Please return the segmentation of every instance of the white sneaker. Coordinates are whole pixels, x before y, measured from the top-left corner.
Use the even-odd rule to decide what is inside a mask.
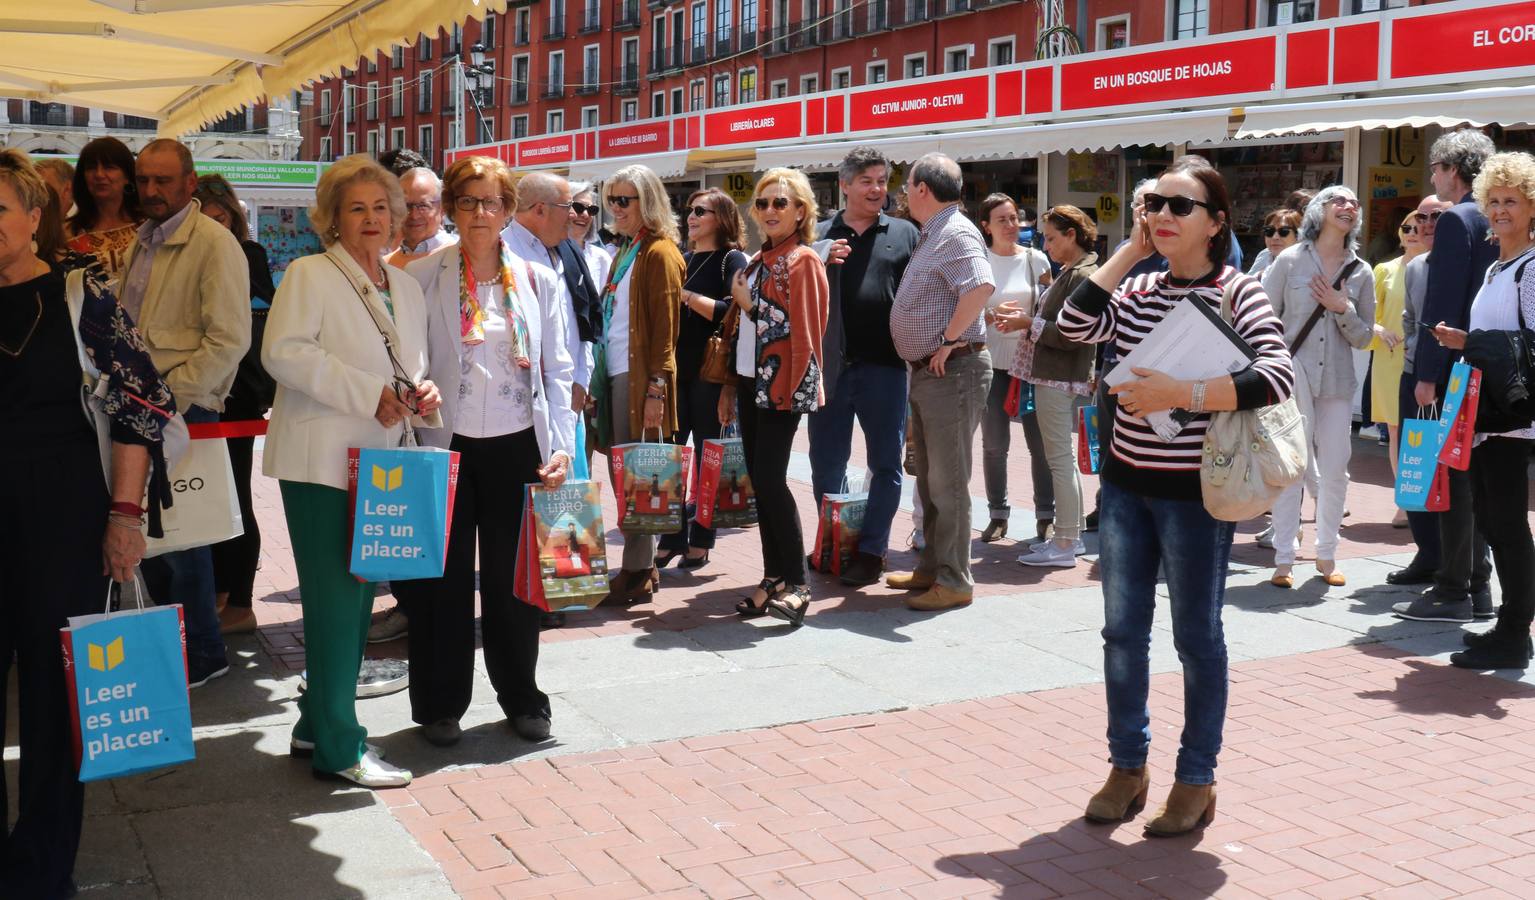
[[[1066,547],[1061,547],[1052,540],[1043,547],[1018,557],[1018,562],[1024,565],[1040,567],[1061,567],[1070,568],[1076,566],[1076,557],[1086,550],[1080,541]]]
[[[413,777],[411,772],[383,761],[370,750],[363,755],[354,766],[331,774],[338,778],[372,789],[408,786]]]
[[[1256,542],[1259,547],[1267,549],[1274,549],[1274,526],[1271,524],[1257,535]]]
[[[1042,540],[1031,541],[1028,546],[1029,552],[1031,554],[1038,552],[1049,546],[1054,545],[1054,539],[1049,538]],[[1080,556],[1085,555],[1086,551],[1085,543],[1080,539],[1075,542],[1073,547],[1076,556]]]
[[[367,635],[367,643],[380,643],[390,641],[407,635],[409,628],[408,618],[400,606],[396,605],[384,617],[369,628]]]

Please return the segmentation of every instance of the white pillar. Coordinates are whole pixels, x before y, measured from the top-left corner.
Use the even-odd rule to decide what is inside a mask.
[[[0,97],[0,124],[9,124],[9,98],[4,97]]]
[[[88,127],[94,129],[105,129],[104,112],[101,108],[89,108],[89,120]]]

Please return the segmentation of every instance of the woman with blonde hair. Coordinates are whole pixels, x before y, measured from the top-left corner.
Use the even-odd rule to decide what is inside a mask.
[[[411,712],[427,741],[441,747],[455,744],[461,736],[459,721],[469,707],[474,679],[476,545],[479,551],[480,630],[487,672],[502,710],[517,734],[530,742],[549,738],[552,716],[549,700],[536,683],[541,612],[513,594],[526,484],[560,487],[572,462],[576,419],[571,403],[575,363],[566,346],[569,306],[551,268],[532,266],[514,254],[500,235],[518,206],[512,174],[500,159],[475,155],[455,161],[444,174],[442,200],[461,240],[409,264],[407,270],[420,285],[427,302],[428,375],[443,392],[442,427],[424,431],[422,442],[458,452],[461,466],[443,577],[404,583],[396,589],[408,605]]]
[[[621,240],[602,293],[603,326],[591,382],[597,416],[595,446],[608,451],[614,446],[641,441],[650,433],[655,441],[666,440],[677,428],[677,378],[675,354],[686,265],[678,248],[679,230],[663,184],[654,172],[639,164],[619,169],[604,185],[604,197]],[[656,538],[648,534],[625,532],[621,569],[612,577],[607,601],[623,603],[647,602],[659,585],[659,571],[655,568]]]
[[[400,445],[408,428],[440,425],[441,398],[435,385],[427,379],[427,310],[419,285],[404,272],[381,262],[385,251],[397,238],[406,210],[399,180],[364,154],[340,159],[322,174],[310,218],[327,251],[297,259],[288,267],[273,302],[261,360],[278,385],[263,455],[263,473],[278,479],[297,570],[303,613],[307,680],[290,746],[295,755],[310,756],[316,776],[334,776],[372,789],[408,785],[412,773],[384,762],[355,716],[356,683],[373,606],[375,585],[360,582],[348,572],[350,541],[347,462],[349,448],[388,448]]]
[[[1531,657],[1531,623],[1535,613],[1535,547],[1527,517],[1528,463],[1535,436],[1530,418],[1507,409],[1501,379],[1491,379],[1483,385],[1469,472],[1473,488],[1472,506],[1476,527],[1490,547],[1503,598],[1495,626],[1484,634],[1463,634],[1467,649],[1450,655],[1452,666],[1477,670],[1527,668]],[[1490,372],[1517,363],[1506,354],[1486,355],[1489,346],[1508,348],[1507,336],[1488,333],[1527,331],[1535,320],[1535,221],[1535,158],[1521,151],[1490,155],[1474,180],[1471,190],[1478,206],[1489,220],[1489,237],[1497,242],[1498,259],[1489,269],[1470,309],[1469,333],[1437,322],[1432,335],[1443,347],[1466,351],[1466,362]],[[1461,613],[1469,618],[1471,601],[1464,601]]]
[[[731,401],[736,403],[749,477],[756,491],[764,577],[750,598],[737,604],[738,614],[751,618],[769,613],[798,627],[803,621],[811,597],[806,582],[804,543],[796,503],[786,481],[792,444],[802,416],[820,409],[826,399],[822,377],[822,346],[829,310],[829,285],[821,257],[812,249],[818,210],[808,178],[796,169],[774,168],[764,174],[755,187],[751,214],[762,238],[762,250],[731,281],[731,296],[755,323],[755,344],[749,358],[738,351],[736,388],[722,391],[719,408],[722,423],[729,419]]]

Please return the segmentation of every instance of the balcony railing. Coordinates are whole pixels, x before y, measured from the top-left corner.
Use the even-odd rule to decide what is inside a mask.
[[[939,11],[941,16],[950,16],[962,14],[971,11],[973,7],[980,5],[971,0],[938,0],[934,5]]]
[[[614,7],[614,30],[621,30],[638,29],[641,23],[640,18],[640,0],[616,0]]]
[[[632,61],[623,63],[620,72],[620,76],[615,88],[615,93],[622,94],[636,94],[639,89],[639,75],[637,62]]]
[[[529,29],[525,29],[515,26],[513,36],[513,42],[514,46],[527,46],[530,42],[530,36]]]
[[[545,86],[541,96],[545,99],[558,99],[564,97],[564,85],[563,78],[549,81]]]
[[[726,28],[717,31],[714,36],[712,47],[712,58],[716,60],[727,58],[735,52],[734,41],[734,33],[732,29]]]
[[[817,46],[820,42],[817,26],[797,21],[781,25],[775,25],[763,30],[763,54],[770,57],[790,53]]]
[[[700,65],[709,61],[709,49],[708,45],[704,39],[700,38],[689,45],[687,58],[689,65]]]
[[[889,0],[869,0],[865,7],[865,15],[863,19],[863,29],[859,34],[868,34],[880,32],[890,28]]]
[[[580,30],[582,34],[594,33],[601,30],[601,7],[596,5],[588,5],[583,10],[582,24]]]
[[[598,72],[594,70],[589,70],[584,74],[582,83],[578,84],[575,88],[576,95],[591,95],[599,93],[600,89],[600,76]]]
[[[743,28],[739,33],[740,40],[737,48],[737,52],[744,52],[752,50],[757,46],[758,40],[758,35],[755,28]]]
[[[674,47],[669,46],[651,50],[649,61],[648,74],[653,77],[674,69],[680,69],[682,65],[681,53]]]
[[[931,19],[930,4],[934,2],[943,2],[943,0],[892,0],[893,5],[891,19],[891,28],[898,28],[925,23]]]
[[[850,8],[836,10],[829,19],[819,24],[817,31],[820,41],[824,44],[848,40],[855,36],[854,27],[854,14]]]
[[[545,40],[565,38],[566,33],[566,25],[567,15],[563,9],[548,17],[544,34]]]
[[[515,81],[511,83],[508,94],[508,103],[512,105],[523,105],[527,103],[529,98],[528,86],[525,81]]]

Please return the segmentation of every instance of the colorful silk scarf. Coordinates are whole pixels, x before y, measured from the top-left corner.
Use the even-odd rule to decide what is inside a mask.
[[[519,314],[515,300],[517,289],[511,252],[503,240],[499,245],[499,267],[498,278],[503,291],[502,304],[512,342],[512,356],[520,367],[529,368],[531,364],[528,354],[529,339],[525,321]],[[460,246],[461,262],[460,305],[462,342],[467,345],[478,345],[485,341],[483,325],[487,315],[480,305],[477,294],[477,283],[466,250]]]

